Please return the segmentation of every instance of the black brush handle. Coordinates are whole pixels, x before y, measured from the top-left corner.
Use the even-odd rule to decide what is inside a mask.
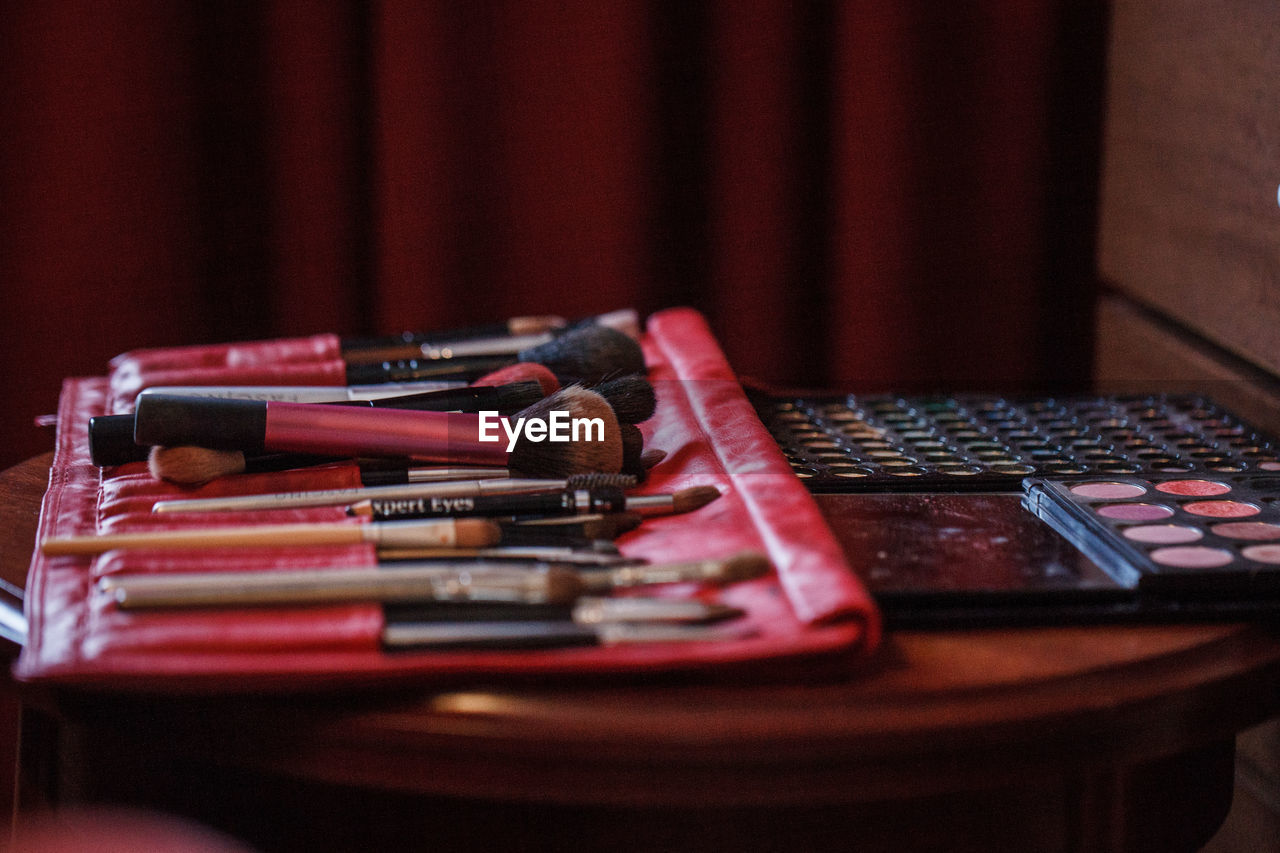
[[[541,515],[567,515],[579,513],[604,513],[621,511],[625,505],[625,497],[620,489],[599,489],[583,493],[573,490],[534,494],[482,495],[473,497],[372,500],[370,504],[373,520],[388,520],[480,516]]]
[[[136,444],[164,446],[194,446],[212,449],[239,450],[249,453],[262,453],[266,431],[268,403],[260,401],[157,395],[144,395],[138,400],[134,418],[134,439]]]

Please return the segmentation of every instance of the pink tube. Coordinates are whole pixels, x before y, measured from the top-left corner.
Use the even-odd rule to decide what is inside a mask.
[[[452,464],[507,466],[506,437],[501,428],[489,430],[500,439],[492,442],[479,442],[480,415],[474,414],[336,406],[321,406],[280,402],[268,402],[264,449],[336,456],[380,455],[403,456],[420,460]]]

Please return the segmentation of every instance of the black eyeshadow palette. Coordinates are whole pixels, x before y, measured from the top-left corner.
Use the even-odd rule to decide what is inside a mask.
[[[1178,477],[1124,477],[1065,480],[1028,479],[1022,504],[1122,584],[1156,596],[1202,601],[1231,598],[1274,607],[1280,602],[1280,476],[1261,474]]]
[[[813,492],[956,491],[1018,491],[1026,477],[1089,478],[1101,475],[1150,477],[1171,474],[1231,474],[1280,470],[1280,443],[1202,395],[1081,396],[1019,399],[986,395],[922,396],[775,396],[753,393],[754,406],[796,472]]]

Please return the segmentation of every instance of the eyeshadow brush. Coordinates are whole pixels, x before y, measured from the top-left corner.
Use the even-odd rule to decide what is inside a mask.
[[[164,446],[186,445],[247,452],[274,450],[332,455],[408,457],[450,464],[503,466],[532,477],[563,478],[576,473],[618,471],[621,466],[619,427],[612,410],[599,394],[571,385],[521,411],[517,417],[547,423],[551,412],[563,412],[566,420],[600,421],[603,440],[517,441],[509,452],[503,440],[480,442],[480,415],[267,402],[155,396],[139,400],[135,418],[135,442]]]
[[[558,479],[496,478],[480,477],[443,482],[416,482],[357,488],[347,488],[159,501],[153,505],[152,511],[158,513],[177,513],[276,509],[348,505],[362,500],[419,497],[459,498],[493,494],[585,489],[609,486],[624,488],[634,485],[634,478],[628,475],[591,472]],[[441,469],[458,471],[485,472],[483,468],[473,469]],[[433,469],[419,469],[429,474]]]

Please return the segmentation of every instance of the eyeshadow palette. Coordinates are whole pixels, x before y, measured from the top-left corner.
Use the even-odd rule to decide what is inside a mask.
[[[877,396],[772,396],[757,393],[752,398],[757,411],[798,475],[813,492],[948,491],[1018,491],[1025,477],[1093,478],[1102,475],[1228,474],[1280,470],[1280,444],[1203,395],[1088,396],[1020,399],[985,395],[934,397]]]
[[[1022,504],[1068,540],[1121,584],[1161,598],[1193,597],[1200,601],[1233,598],[1252,601],[1259,606],[1280,604],[1280,476],[1261,474],[1178,477],[1123,477],[1068,480],[1028,479]]]

